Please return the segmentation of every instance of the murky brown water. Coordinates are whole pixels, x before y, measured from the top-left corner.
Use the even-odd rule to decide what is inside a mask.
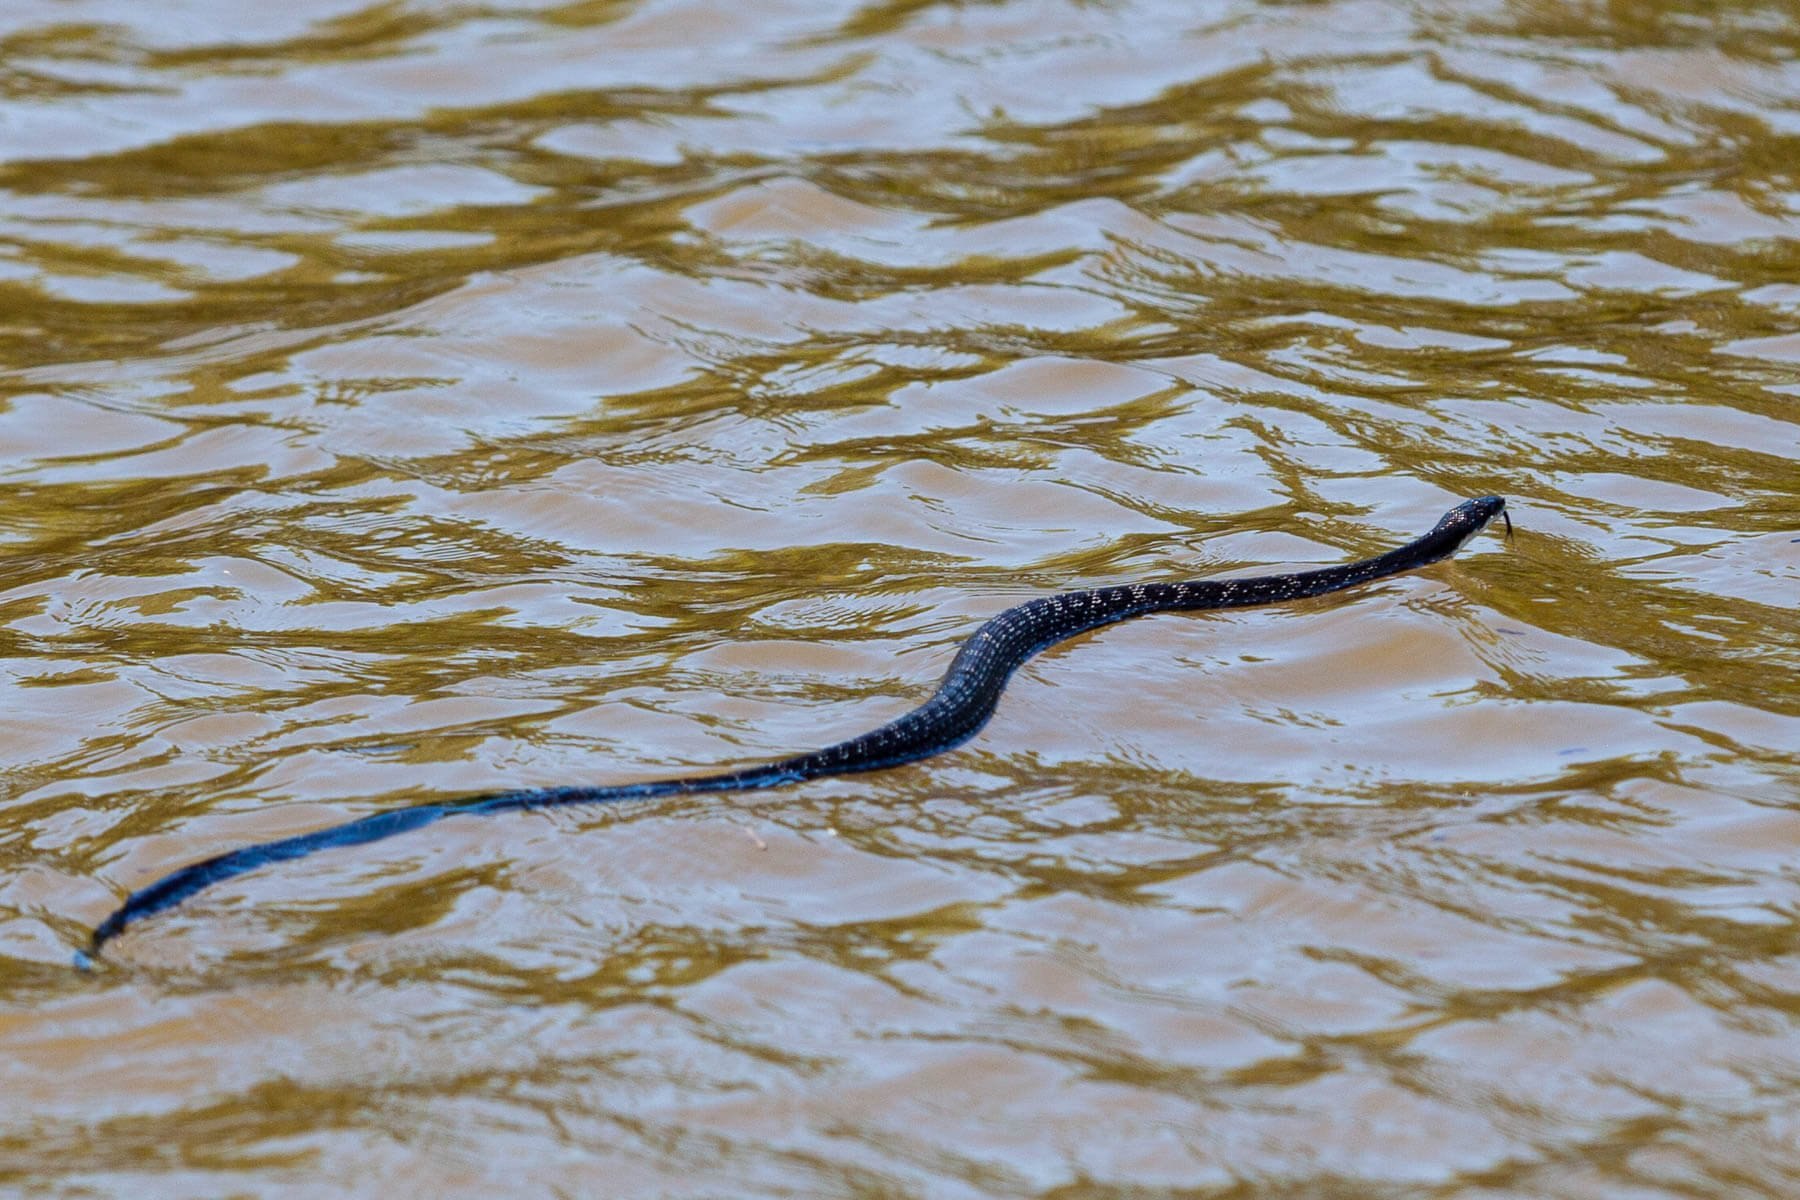
[[[655,3],[65,2],[0,8],[0,1184],[31,1195],[683,1196],[1748,1197],[1800,1193],[1800,18],[1789,3]],[[1344,561],[1406,540],[1462,495],[1510,496],[1518,537],[1483,537],[1453,564],[1288,609],[1146,619],[1083,638],[1028,665],[979,740],[929,764],[750,796],[470,821],[256,873],[134,929],[91,976],[69,954],[123,894],[194,858],[383,807],[516,785],[627,780],[759,760],[870,728],[921,698],[978,621],[1019,599],[1075,586]]]

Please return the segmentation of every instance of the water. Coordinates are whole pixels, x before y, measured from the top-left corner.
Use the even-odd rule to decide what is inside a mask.
[[[0,1184],[29,1195],[447,1195],[1746,1197],[1800,1189],[1800,614],[1800,22],[1785,4],[717,3],[142,5],[75,0],[0,12]],[[646,778],[760,761],[871,728],[923,697],[973,626],[1013,602],[1065,588],[1345,561],[1399,544],[1464,495],[1508,495],[1518,536],[1483,536],[1450,565],[1289,608],[1141,620],[1080,639],[1029,664],[980,739],[929,764],[757,794],[467,821],[250,875],[133,929],[88,976],[69,955],[125,892],[199,857],[386,807],[510,786]]]

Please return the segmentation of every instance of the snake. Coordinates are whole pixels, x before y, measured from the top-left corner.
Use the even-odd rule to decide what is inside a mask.
[[[602,786],[568,785],[511,790],[383,810],[318,830],[241,847],[186,865],[135,891],[93,930],[86,950],[75,955],[83,968],[98,960],[104,945],[136,922],[173,907],[216,884],[268,866],[331,849],[369,844],[428,826],[447,818],[651,799],[671,796],[760,790],[823,777],[880,770],[934,756],[967,742],[987,724],[1012,673],[1037,652],[1087,631],[1150,613],[1223,610],[1288,602],[1354,587],[1446,559],[1506,510],[1504,498],[1486,495],[1457,503],[1425,534],[1387,553],[1344,564],[1275,575],[1125,584],[1053,594],[1018,603],[986,621],[963,643],[935,692],[923,703],[885,725],[821,749],[725,772]]]

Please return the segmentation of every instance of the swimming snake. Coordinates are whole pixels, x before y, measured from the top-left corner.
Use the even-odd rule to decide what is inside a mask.
[[[1153,612],[1225,609],[1284,602],[1345,589],[1445,559],[1506,510],[1503,498],[1488,495],[1458,503],[1421,537],[1381,555],[1340,565],[1269,576],[1119,585],[1045,596],[1017,605],[988,620],[963,644],[935,693],[921,705],[877,729],[817,750],[729,772],[597,787],[574,785],[515,790],[377,812],[320,830],[238,848],[185,866],[134,892],[93,931],[86,952],[76,955],[77,964],[89,965],[106,943],[133,923],[174,906],[210,886],[263,867],[333,848],[367,844],[429,825],[448,817],[693,794],[762,789],[820,777],[886,768],[938,754],[971,739],[989,719],[1012,672],[1038,651],[1088,630]]]

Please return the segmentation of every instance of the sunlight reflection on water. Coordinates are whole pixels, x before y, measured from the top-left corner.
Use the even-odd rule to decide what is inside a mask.
[[[1793,1125],[1800,687],[1796,120],[1800,28],[1783,5],[1053,4],[582,2],[149,8],[83,0],[0,16],[0,370],[0,989],[0,1183],[33,1194],[371,1194],[402,1173],[420,1192],[656,1195],[1419,1194],[1450,1197],[1788,1194],[1800,1180]],[[470,821],[252,876],[134,931],[93,975],[68,970],[69,953],[124,893],[190,860],[385,807],[515,785],[636,779],[773,757],[877,725],[921,698],[980,619],[1061,588],[1344,561],[1413,537],[1459,496],[1508,495],[1520,532],[1443,566],[1331,601],[1122,625],[1034,660],[974,744],[920,766],[763,794]]]

